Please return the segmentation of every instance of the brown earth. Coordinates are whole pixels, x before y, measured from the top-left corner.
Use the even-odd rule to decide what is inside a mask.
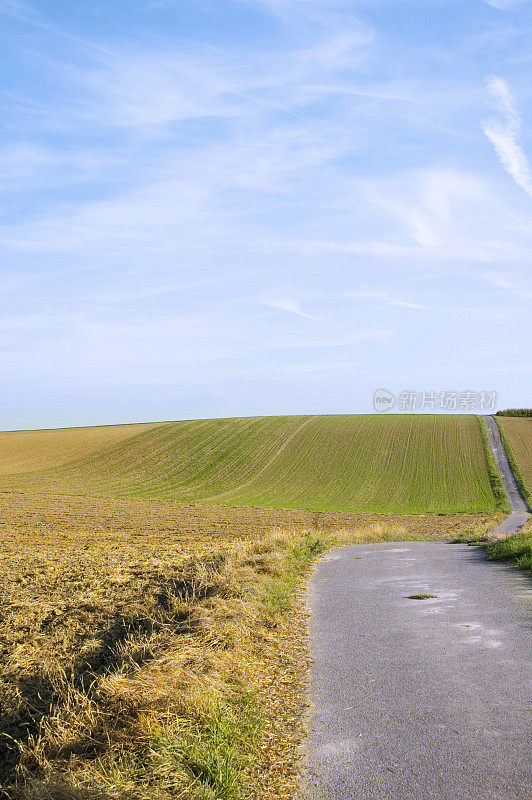
[[[78,547],[88,544],[107,547],[122,544],[151,547],[162,543],[189,546],[193,543],[210,548],[216,541],[255,538],[276,528],[287,530],[338,530],[361,527],[370,524],[392,522],[410,532],[431,537],[440,532],[440,538],[451,537],[476,524],[487,524],[496,517],[489,514],[359,514],[343,512],[321,512],[176,503],[172,502],[37,495],[0,492],[0,521],[5,537],[3,548],[16,552],[21,545],[25,552],[50,547],[54,549]]]

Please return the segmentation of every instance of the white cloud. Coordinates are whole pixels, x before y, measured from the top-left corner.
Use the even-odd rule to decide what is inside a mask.
[[[278,299],[276,300],[267,300],[263,301],[263,304],[269,307],[291,313],[309,319],[313,319],[315,318],[303,311],[300,305],[297,301],[286,299]]]
[[[393,245],[415,242],[421,252],[434,251],[436,258],[439,250],[449,255],[459,242],[463,250],[461,239],[467,235],[466,229],[462,232],[463,221],[473,205],[477,205],[485,195],[485,183],[476,176],[455,170],[433,168],[421,170],[416,169],[371,181],[367,181],[361,187],[368,202],[377,207],[380,219],[385,214],[400,225],[397,237]],[[390,235],[394,228],[389,224]]]
[[[505,80],[492,74],[487,80],[488,89],[495,102],[500,114],[500,118],[484,121],[483,128],[485,134],[491,142],[503,167],[519,186],[532,197],[532,177],[528,161],[520,142],[521,121],[511,89]]]
[[[359,67],[367,57],[367,46],[371,41],[371,30],[355,24],[348,29],[330,29],[283,53],[257,49],[252,59],[244,49],[230,52],[220,46],[184,48],[178,54],[172,45],[163,46],[158,50],[125,47],[111,51],[87,44],[93,63],[91,68],[60,64],[61,80],[75,90],[74,102],[68,106],[68,123],[76,122],[86,126],[88,120],[100,126],[114,126],[122,128],[144,128],[147,133],[165,133],[173,124],[187,119],[216,118],[221,120],[252,119],[266,113],[286,112],[296,118],[303,106],[334,92],[327,87],[328,81],[340,91],[336,78],[346,69]],[[358,95],[386,99],[404,98],[406,88],[375,85],[366,89],[358,87]],[[63,114],[56,108],[56,125],[63,120]]]
[[[314,21],[318,14],[320,19],[326,19],[336,12],[341,12],[347,10],[352,13],[352,8],[354,4],[351,0],[239,0],[242,2],[264,8],[270,12],[284,19],[288,19],[294,15],[305,16]]]
[[[485,0],[486,3],[491,6],[500,10],[507,10],[519,5],[523,4],[525,2],[530,2],[530,0]]]
[[[491,270],[483,273],[483,276],[486,280],[498,288],[509,289],[516,289],[520,288],[519,284],[508,278],[506,274],[500,271]]]
[[[429,306],[424,305],[409,301],[401,298],[395,297],[384,291],[367,288],[363,288],[347,292],[346,296],[353,298],[370,299],[380,301],[390,305],[417,310],[432,310]]]

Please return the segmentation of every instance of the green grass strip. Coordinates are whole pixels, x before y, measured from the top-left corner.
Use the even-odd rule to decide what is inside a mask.
[[[496,412],[495,416],[525,417],[532,417],[532,409],[507,409],[505,410],[501,410]]]
[[[500,420],[496,416],[495,419],[500,436],[517,483],[525,500],[532,509],[532,494],[527,484],[523,474],[516,459],[505,431]]]
[[[302,575],[307,573],[314,561],[322,554],[334,546],[335,542],[333,538],[323,533],[314,534],[305,532],[301,540],[289,547],[284,567],[280,573],[274,579],[267,582],[262,588],[259,599],[259,607],[265,617],[275,617],[283,614],[289,610],[293,602],[294,593]]]
[[[509,513],[511,510],[510,504],[502,483],[500,475],[491,446],[489,440],[486,423],[481,415],[476,415],[483,443],[491,489],[495,499],[497,509]]]
[[[532,570],[532,532],[529,531],[524,533],[519,533],[504,539],[492,542],[485,546],[489,560],[506,561],[512,561],[518,566],[527,570]]]

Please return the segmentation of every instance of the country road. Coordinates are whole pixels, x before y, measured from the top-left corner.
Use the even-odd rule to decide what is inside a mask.
[[[462,545],[405,542],[345,547],[330,554],[320,565],[312,581],[310,595],[313,704],[309,724],[307,791],[308,800],[529,800],[532,796],[528,767],[529,733],[525,709],[530,670],[525,638],[530,582],[520,570],[486,560],[482,551]],[[411,594],[436,594],[436,598],[408,599]]]
[[[489,442],[501,477],[502,482],[510,503],[511,513],[493,532],[497,535],[508,535],[519,531],[531,516],[529,507],[517,483],[508,458],[494,417],[485,416]]]

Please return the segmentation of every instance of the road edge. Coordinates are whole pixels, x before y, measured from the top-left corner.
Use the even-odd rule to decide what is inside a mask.
[[[495,538],[502,538],[520,531],[532,516],[530,507],[522,491],[516,476],[495,418],[491,415],[482,416],[487,431],[489,444],[493,454],[503,488],[510,505],[510,514],[493,531]]]

